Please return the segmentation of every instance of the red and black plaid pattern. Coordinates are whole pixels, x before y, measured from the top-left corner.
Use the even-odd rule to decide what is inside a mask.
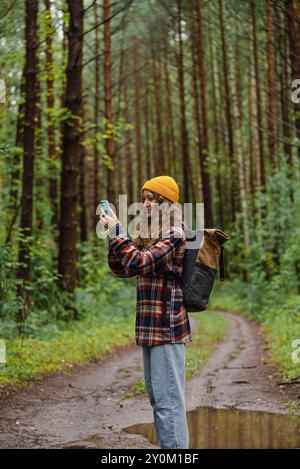
[[[184,343],[192,341],[189,319],[183,301],[183,293],[177,278],[168,278],[167,293],[167,326],[162,326],[162,305],[163,273],[167,271],[173,271],[181,275],[182,269],[182,263],[186,242],[185,233],[181,226],[176,225],[164,233],[162,239],[148,249],[138,249],[124,231],[121,224],[117,224],[117,236],[112,236],[112,230],[110,230],[108,239],[109,243],[108,262],[111,269],[120,278],[136,276],[137,295],[136,312],[136,345],[158,345],[168,343]]]

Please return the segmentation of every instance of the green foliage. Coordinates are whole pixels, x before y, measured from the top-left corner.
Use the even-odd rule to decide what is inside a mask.
[[[59,323],[54,323],[41,330],[39,336],[33,337],[25,336],[22,341],[17,337],[6,341],[7,359],[7,365],[0,367],[0,394],[7,384],[21,387],[39,378],[42,373],[48,373],[61,370],[67,371],[72,369],[73,365],[97,359],[115,347],[131,343],[134,332],[134,308],[130,316],[116,317],[113,309],[103,311],[103,305],[98,304],[98,315],[91,315],[81,321],[74,321],[67,324]]]
[[[251,218],[249,222],[249,235],[250,243],[248,256],[246,251],[240,213],[238,214],[235,226],[230,233],[232,240],[225,246],[228,274],[238,273],[239,277],[242,271],[246,272],[249,283],[248,294],[251,303],[255,296],[255,304],[259,303],[261,307],[268,305],[266,290],[273,292],[271,301],[283,301],[287,292],[296,292],[300,285],[300,279],[296,267],[300,260],[300,202],[300,192],[297,182],[290,176],[290,168],[283,157],[278,157],[280,170],[267,177],[266,190],[257,194]]]
[[[31,279],[27,287],[30,292],[30,312],[21,331],[27,336],[34,337],[41,337],[59,329],[64,322],[69,321],[71,317],[70,308],[74,308],[76,312],[76,319],[81,320],[97,316],[101,313],[111,315],[111,304],[114,305],[114,316],[110,319],[113,323],[121,317],[130,317],[136,305],[131,301],[135,294],[135,288],[134,279],[125,279],[125,283],[118,279],[111,273],[107,263],[107,240],[99,240],[97,246],[92,247],[87,243],[78,244],[79,256],[78,262],[79,284],[73,297],[60,289],[55,259],[56,245],[52,240],[41,236],[37,239],[32,238],[30,245],[32,273]],[[17,283],[15,272],[18,266],[12,259],[12,253],[9,247],[1,246],[0,251],[0,305],[1,337],[16,337],[19,330],[14,320],[22,302],[17,294]]]
[[[66,305],[70,300],[67,294],[60,290],[54,262],[56,247],[52,241],[40,238],[34,241],[31,251],[32,269],[32,279],[29,285],[31,293],[31,310],[22,330],[23,334],[20,338],[14,318],[21,303],[16,294],[16,284],[15,271],[17,264],[12,261],[12,251],[9,246],[0,246],[0,306],[1,338],[6,339],[7,365],[0,369],[0,390],[9,383],[20,387],[29,382],[35,380],[43,373],[70,368],[75,364],[100,357],[115,346],[133,342],[136,294],[132,279],[121,281],[110,273],[106,261],[107,251],[106,240],[100,240],[95,248],[88,245],[88,243],[80,245],[79,269],[81,285],[77,288],[72,301],[78,313],[77,321],[71,321]]]
[[[19,307],[20,303],[15,293],[15,282],[14,271],[15,265],[12,258],[12,252],[9,245],[0,246],[0,311],[1,331],[1,335],[3,335],[3,328],[11,328],[15,326],[13,319]]]
[[[254,283],[246,283],[238,279],[228,282],[217,282],[214,288],[210,303],[211,309],[222,309],[236,312],[256,321],[260,323],[267,336],[271,351],[270,355],[270,359],[277,364],[286,378],[294,378],[299,376],[300,371],[299,364],[294,363],[292,359],[292,354],[293,350],[292,345],[293,340],[300,338],[300,295],[290,293],[284,290],[280,281],[280,276],[276,276],[270,285],[265,281],[259,282],[259,278],[255,276]]]
[[[32,269],[32,274],[31,279],[26,288],[30,293],[30,313],[22,328],[22,333],[33,336],[40,333],[42,327],[46,327],[53,321],[58,319],[63,320],[66,316],[66,294],[60,290],[58,283],[58,276],[54,268],[51,250],[49,244],[46,240],[36,239],[32,237],[25,238],[29,245]],[[19,265],[15,259],[10,245],[0,246],[0,305],[1,337],[14,337],[18,335],[19,331],[19,326],[15,321],[22,303],[21,299],[17,292],[17,288],[20,283],[16,276]],[[18,240],[21,240],[22,236],[20,234]]]
[[[110,310],[112,303],[114,306],[114,317],[112,320],[121,316],[127,316],[132,314],[132,296],[135,291],[135,278],[119,279],[111,272],[107,263],[107,240],[97,240],[97,245],[92,247],[87,243],[83,243],[79,246],[80,254],[80,262],[78,266],[80,279],[80,286],[76,290],[76,301],[78,312],[80,317],[85,317],[89,314],[99,314],[100,307],[106,311]]]
[[[120,117],[115,122],[111,123],[107,119],[103,119],[102,130],[93,133],[93,135],[89,134],[85,137],[84,146],[87,148],[91,147],[91,145],[95,145],[98,149],[102,156],[103,163],[107,168],[114,169],[111,161],[111,157],[108,155],[106,147],[106,141],[113,138],[114,142],[121,143],[124,141],[125,132],[134,128],[132,124],[126,123],[125,119]],[[88,130],[91,130],[95,128],[95,125],[88,124]]]
[[[241,228],[237,227],[230,243],[225,248],[228,260],[227,271],[231,274],[230,282],[216,282],[210,304],[212,308],[226,309],[238,312],[261,323],[267,334],[271,349],[272,359],[288,378],[299,375],[299,365],[293,363],[291,358],[292,350],[292,340],[300,338],[300,280],[299,276],[300,268],[300,191],[298,186],[290,175],[290,171],[283,158],[280,163],[282,169],[267,179],[266,193],[257,197],[255,214],[250,233],[251,246],[249,258],[245,259],[241,254],[243,250],[243,238]],[[247,282],[242,281],[240,275],[232,275],[237,263],[239,270],[245,269],[247,273]],[[265,222],[262,224],[258,215],[262,209]]]

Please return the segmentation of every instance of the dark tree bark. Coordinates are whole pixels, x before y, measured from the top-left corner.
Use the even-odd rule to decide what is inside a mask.
[[[292,147],[290,143],[291,139],[291,109],[289,95],[290,97],[289,82],[290,78],[289,71],[289,66],[288,53],[289,49],[288,44],[288,36],[287,32],[288,28],[287,16],[276,7],[275,10],[277,23],[280,25],[280,28],[276,28],[276,36],[277,40],[276,42],[279,53],[278,73],[280,84],[280,101],[282,116],[282,132],[284,139],[284,144],[283,146],[285,155],[291,171],[292,173]]]
[[[78,180],[82,150],[81,138],[82,132],[81,118],[82,114],[82,53],[83,31],[83,0],[68,0],[69,11],[70,15],[68,33],[68,50],[67,79],[65,97],[65,105],[71,116],[64,122],[63,133],[63,148],[62,163],[61,186],[61,207],[59,249],[59,273],[61,276],[61,287],[68,292],[73,292],[76,286],[77,268],[76,269],[77,251],[76,247],[77,237],[77,213],[78,191]]]
[[[180,121],[181,143],[182,158],[183,190],[183,202],[190,202],[189,198],[190,192],[189,188],[190,186],[190,182],[189,175],[191,175],[191,170],[189,158],[189,143],[187,126],[186,121],[185,89],[184,78],[184,65],[182,35],[182,0],[177,0],[177,23],[178,45],[178,49],[176,52],[178,76],[180,111]]]
[[[155,101],[156,123],[156,134],[157,138],[156,145],[156,154],[155,163],[156,171],[157,175],[161,175],[165,173],[165,157],[164,142],[163,133],[162,110],[162,104],[161,81],[161,59],[158,50],[158,44],[152,44],[152,59],[153,73],[154,89]]]
[[[9,205],[9,209],[10,219],[6,235],[6,244],[11,241],[12,237],[13,228],[15,224],[21,207],[20,192],[18,186],[18,182],[21,177],[21,161],[22,157],[19,151],[15,151],[13,159],[13,165],[10,182]],[[20,86],[20,101],[18,107],[16,130],[15,145],[18,150],[24,147],[23,137],[24,135],[24,126],[25,104],[25,72],[23,68],[21,81]]]
[[[18,107],[15,144],[19,148],[23,148],[24,142],[23,143],[24,129],[25,100],[25,71],[23,70],[20,86],[20,101]],[[20,156],[17,151],[14,156],[13,165],[13,169],[11,177],[10,196],[10,201],[9,206],[14,210],[16,209],[18,201],[18,192],[16,184],[20,177]]]
[[[290,47],[290,57],[292,72],[292,80],[300,79],[300,2],[297,0],[285,0],[285,5],[287,18],[289,39]],[[300,102],[294,102],[294,118],[296,133],[298,148],[298,155],[300,158]],[[296,86],[299,88],[299,85]]]
[[[21,321],[25,319],[27,314],[26,306],[28,297],[26,290],[26,284],[30,279],[31,264],[30,261],[30,244],[29,239],[32,235],[33,213],[33,194],[34,172],[34,154],[35,132],[37,109],[37,26],[38,0],[26,0],[25,7],[25,33],[26,51],[25,68],[24,72],[25,76],[25,112],[23,141],[24,149],[23,158],[22,193],[21,216],[21,229],[23,237],[19,246],[19,258],[20,266],[18,270],[18,278],[23,280],[23,286],[20,290],[25,300],[18,319]]]
[[[203,200],[202,177],[203,145],[202,132],[201,125],[199,91],[198,81],[199,77],[198,73],[197,50],[197,37],[196,32],[194,15],[192,13],[191,17],[189,27],[190,25],[190,45],[191,49],[192,69],[192,78],[191,83],[193,103],[193,117],[195,137],[194,139],[195,143],[194,143],[198,161],[199,174],[196,175],[196,187],[195,200],[199,201]]]
[[[79,192],[80,216],[80,239],[82,243],[88,241],[88,225],[87,202],[87,191],[86,184],[87,176],[86,154],[86,150],[81,147],[80,164]],[[89,122],[87,118],[85,122]],[[85,114],[86,119],[88,114]]]
[[[248,182],[250,190],[251,196],[251,202],[253,201],[255,194],[255,188],[257,180],[257,177],[255,169],[255,163],[256,159],[255,152],[254,136],[253,123],[254,106],[253,99],[253,80],[252,75],[254,69],[252,59],[249,62],[249,67],[248,78],[249,82],[248,93],[248,111],[249,133],[249,182]]]
[[[168,39],[166,39],[164,45],[164,50],[163,48],[164,55],[163,59],[164,71],[165,86],[166,100],[166,110],[167,116],[166,120],[167,128],[168,154],[169,152],[169,169],[171,176],[175,177],[175,162],[177,158],[176,145],[174,126],[174,122],[172,100],[172,96],[170,80],[170,76],[168,62],[168,56],[169,50],[168,43]]]
[[[144,77],[144,86],[145,92],[143,110],[143,114],[145,133],[145,143],[146,165],[146,180],[150,179],[151,170],[150,163],[151,159],[150,142],[150,136],[149,115],[149,94],[147,77]]]
[[[265,174],[264,151],[263,125],[262,122],[262,111],[261,88],[261,84],[259,68],[258,49],[257,43],[256,6],[255,0],[251,0],[251,6],[253,41],[253,47],[254,67],[256,90],[256,104],[257,126],[258,141],[259,157],[259,181],[258,181],[264,191],[264,189],[266,182]]]
[[[100,201],[100,194],[102,193],[100,185],[99,174],[100,157],[98,145],[99,123],[100,86],[100,74],[99,51],[99,29],[95,27],[95,41],[94,45],[95,59],[95,87],[94,110],[94,145],[93,149],[94,157],[94,202],[93,200],[94,208],[94,215],[95,227],[98,221],[98,217],[96,214],[96,209]],[[98,9],[99,7],[96,1],[93,6],[94,12],[94,20],[95,26],[99,21]]]
[[[224,229],[224,201],[222,185],[221,178],[221,154],[220,150],[222,138],[220,128],[221,127],[220,122],[218,110],[218,97],[220,93],[217,73],[216,66],[216,53],[214,44],[213,39],[213,35],[212,26],[210,26],[209,31],[209,36],[208,40],[209,42],[210,60],[212,83],[212,104],[213,126],[213,140],[214,144],[213,148],[217,161],[216,187],[217,197],[217,210],[219,221],[219,225],[221,229]]]
[[[46,80],[47,98],[47,114],[48,124],[47,128],[48,140],[48,154],[49,176],[49,193],[53,212],[52,217],[52,225],[57,226],[58,222],[58,178],[56,164],[55,165],[56,157],[55,119],[54,114],[55,107],[54,84],[53,44],[52,38],[53,32],[53,27],[51,13],[51,4],[50,0],[44,0],[46,9],[45,13],[46,21],[46,68],[47,76]]]
[[[125,31],[126,27],[125,23],[122,32],[122,36],[120,48],[119,71],[118,85],[117,90],[117,98],[116,121],[118,121],[122,114],[122,104],[123,92],[125,69]],[[116,154],[118,154],[118,167],[117,165],[118,173],[118,183],[117,188],[118,194],[125,194],[126,191],[125,186],[125,179],[126,175],[125,164],[125,152],[121,150],[123,150],[124,146],[123,142],[116,142]]]
[[[280,102],[281,100],[282,124],[282,131],[285,143],[284,144],[284,152],[288,163],[291,169],[292,167],[292,147],[289,142],[291,141],[291,129],[290,125],[291,117],[291,108],[289,96],[289,83],[290,77],[289,73],[288,52],[288,37],[285,31],[288,27],[286,15],[283,14],[281,18],[280,16],[282,26],[283,34],[282,33],[279,35],[278,42],[279,49],[281,53],[280,73],[281,95]]]
[[[228,135],[228,150],[230,167],[231,189],[230,199],[231,201],[231,221],[234,222],[235,220],[236,203],[235,202],[235,172],[234,153],[235,149],[234,146],[233,125],[232,120],[231,97],[229,82],[229,69],[227,53],[227,47],[225,35],[225,25],[223,7],[223,0],[219,0],[219,15],[221,32],[222,54],[222,61],[224,78],[225,96],[225,109],[227,125]]]
[[[104,92],[105,110],[106,130],[110,135],[111,131],[110,127],[113,123],[112,96],[112,68],[111,45],[111,31],[110,18],[111,14],[110,9],[110,0],[104,0],[103,5],[104,38]],[[111,161],[111,165],[108,167],[107,174],[107,195],[109,202],[115,205],[116,200],[115,187],[115,143],[112,135],[106,139],[106,151]]]
[[[205,48],[204,39],[201,10],[203,7],[202,2],[197,0],[195,3],[196,23],[196,37],[198,65],[199,70],[200,90],[202,133],[202,149],[200,161],[204,207],[205,221],[205,227],[212,227],[213,223],[212,202],[211,197],[210,176],[208,170],[208,133],[207,128],[208,126],[207,121],[206,88],[205,65]]]
[[[267,111],[268,133],[268,144],[270,165],[271,169],[275,169],[276,165],[275,156],[276,158],[276,123],[275,119],[276,113],[276,93],[275,70],[274,36],[273,31],[273,25],[272,4],[271,0],[265,0],[266,33],[267,47]]]
[[[139,39],[136,35],[133,40],[134,47],[133,48],[133,57],[134,97],[134,107],[135,129],[135,145],[136,149],[137,169],[137,178],[138,192],[142,186],[143,182],[142,148],[141,125],[141,95],[140,72],[140,66]]]
[[[133,202],[133,180],[132,176],[133,176],[132,168],[133,160],[132,162],[131,141],[131,132],[128,128],[125,132],[125,149],[126,173],[127,177],[126,178],[126,191],[128,199],[127,200],[128,205],[131,205]],[[125,102],[124,111],[124,116],[126,124],[130,123],[130,105],[128,89],[128,79],[124,79],[124,104]],[[130,57],[128,53],[125,54],[126,60],[126,64],[125,73],[128,73],[130,62]]]

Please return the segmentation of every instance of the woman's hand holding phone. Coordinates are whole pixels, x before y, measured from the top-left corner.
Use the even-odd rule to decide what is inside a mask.
[[[108,230],[117,224],[120,223],[119,220],[116,215],[108,203],[108,208],[109,214],[106,214],[102,207],[100,207],[100,215],[99,217],[101,222],[104,226],[104,228]]]

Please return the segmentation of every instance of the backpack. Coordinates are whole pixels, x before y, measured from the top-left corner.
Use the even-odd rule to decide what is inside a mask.
[[[163,317],[166,318],[167,286],[167,278],[174,275],[179,279],[183,293],[184,304],[187,312],[196,312],[205,310],[210,296],[218,268],[220,269],[220,280],[224,281],[224,271],[223,244],[232,238],[220,229],[203,229],[201,230],[185,230],[187,244],[192,241],[194,248],[191,246],[186,248],[184,253],[182,274],[180,275],[174,272],[166,272],[164,276],[163,291],[162,295],[163,303]]]

